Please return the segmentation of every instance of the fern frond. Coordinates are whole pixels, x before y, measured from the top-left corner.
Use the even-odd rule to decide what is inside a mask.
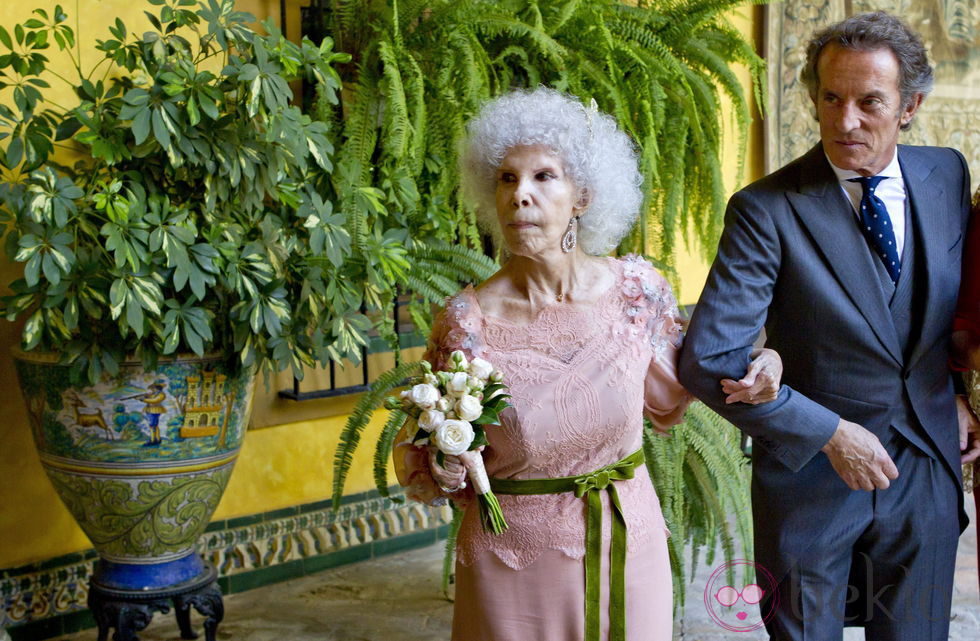
[[[354,454],[358,446],[364,429],[376,409],[380,407],[386,395],[393,389],[401,385],[405,378],[420,372],[420,361],[415,361],[402,364],[382,374],[369,386],[369,390],[361,396],[350,415],[341,433],[334,461],[333,502],[334,510],[339,509],[346,479],[353,461]]]
[[[393,447],[394,440],[408,416],[400,410],[392,410],[382,430],[375,450],[373,466],[375,485],[380,495],[384,497],[389,497],[387,470]]]

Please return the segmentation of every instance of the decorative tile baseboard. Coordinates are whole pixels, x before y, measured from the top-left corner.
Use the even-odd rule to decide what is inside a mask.
[[[218,568],[222,593],[229,594],[312,573],[331,567],[432,543],[443,537],[452,517],[450,507],[429,507],[414,503],[398,503],[375,492],[347,497],[336,513],[327,501],[256,515],[212,523],[199,542],[200,553]],[[0,570],[0,630],[7,628],[14,641],[39,640],[65,634],[94,625],[87,611],[88,580],[98,557],[93,550],[22,567]]]

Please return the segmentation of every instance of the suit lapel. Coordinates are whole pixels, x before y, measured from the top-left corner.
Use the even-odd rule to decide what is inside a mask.
[[[940,204],[945,202],[942,182],[930,179],[935,167],[921,163],[915,155],[903,153],[900,146],[899,160],[910,201],[912,224],[916,228],[918,245],[920,249],[918,256],[924,264],[920,273],[925,274],[924,300],[924,311],[920,332],[908,363],[910,369],[922,355],[926,347],[932,344],[937,332],[941,331],[950,324],[940,316],[943,307],[935,303],[940,291],[940,280],[943,276],[944,259],[947,248],[943,245],[948,236],[943,232]]]
[[[798,192],[788,192],[787,196],[798,216],[812,236],[819,251],[856,308],[860,311],[882,344],[897,363],[902,364],[902,349],[876,273],[872,255],[853,217],[852,207],[845,197],[834,174],[819,144],[802,159],[800,166],[800,183]]]

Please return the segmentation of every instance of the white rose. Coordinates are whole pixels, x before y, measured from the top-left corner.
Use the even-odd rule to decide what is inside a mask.
[[[464,353],[460,350],[456,350],[451,353],[451,361],[455,364],[454,371],[465,371],[468,365],[467,360]]]
[[[468,377],[468,383],[470,390],[474,392],[482,390],[485,386],[485,381],[472,375]]]
[[[446,455],[459,455],[467,451],[475,436],[472,426],[468,421],[450,419],[443,422],[432,434],[431,438],[435,445]]]
[[[431,385],[435,386],[439,384],[439,379],[434,374],[430,373],[426,373],[423,377],[423,382]]]
[[[471,375],[485,381],[487,380],[493,371],[493,366],[486,360],[479,358],[475,358],[470,362],[468,370]]]
[[[476,397],[467,394],[459,398],[454,406],[455,412],[459,418],[465,421],[473,421],[477,419],[482,415],[483,409],[482,405]]]
[[[449,392],[457,396],[464,394],[468,392],[469,384],[469,378],[466,372],[454,372],[452,377],[448,382],[446,386]]]
[[[440,397],[439,390],[435,387],[425,383],[414,385],[411,390],[408,398],[417,406],[422,409],[432,409]]]
[[[435,409],[441,412],[446,413],[452,409],[452,404],[449,398],[443,397],[435,404]]]
[[[445,416],[443,412],[429,409],[422,412],[418,419],[418,426],[425,431],[430,433],[445,421]]]

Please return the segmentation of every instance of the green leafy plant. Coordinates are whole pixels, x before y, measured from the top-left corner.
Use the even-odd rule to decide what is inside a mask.
[[[762,92],[763,64],[750,43],[726,20],[726,14],[747,0],[663,0],[626,3],[616,0],[333,0],[325,13],[324,32],[354,56],[351,64],[338,67],[345,86],[338,103],[320,99],[317,117],[337,124],[332,130],[337,150],[337,169],[320,189],[350,217],[353,250],[384,238],[405,244],[410,266],[404,270],[416,289],[427,302],[454,293],[451,285],[463,275],[427,281],[431,273],[410,260],[418,239],[438,239],[480,250],[480,238],[471,209],[457,197],[457,148],[467,121],[488,98],[516,88],[545,84],[598,102],[638,144],[647,197],[640,224],[620,249],[655,254],[664,265],[672,265],[678,230],[690,231],[708,256],[715,252],[727,194],[721,181],[722,94],[730,97],[743,151],[750,118],[749,100],[731,67],[742,63],[749,68],[756,93]],[[378,276],[368,273],[369,282],[380,291]],[[407,237],[391,230],[410,229]]]
[[[4,298],[2,312],[10,321],[24,316],[23,348],[60,351],[77,378],[97,379],[102,371],[114,372],[125,355],[135,354],[151,367],[159,357],[180,352],[236,354],[244,367],[290,368],[301,378],[304,367],[355,353],[370,323],[342,284],[351,244],[346,218],[312,188],[316,176],[333,170],[329,125],[303,114],[291,101],[290,80],[314,82],[324,99],[334,97],[341,85],[333,66],[350,58],[332,51],[332,42],[291,44],[269,23],[264,36],[247,25],[255,18],[235,10],[233,0],[147,0],[153,29],[137,37],[117,18],[105,40],[96,40],[101,57],[91,69],[82,69],[77,38],[62,7],[34,10],[34,17],[8,30],[0,26],[0,87],[12,101],[0,104],[0,212],[9,257],[24,264],[24,276],[11,284],[13,294]],[[46,53],[54,47],[68,55],[73,69],[64,75],[50,65]],[[57,105],[49,95],[52,81],[66,84],[73,94],[69,105]]]

